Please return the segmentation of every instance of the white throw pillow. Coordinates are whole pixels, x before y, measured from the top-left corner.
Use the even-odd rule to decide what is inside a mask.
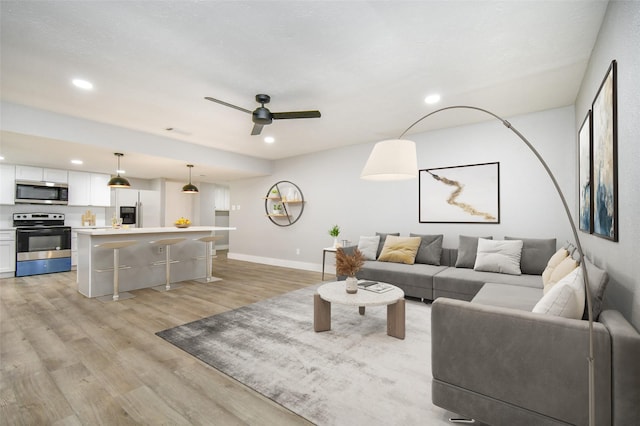
[[[584,282],[581,268],[576,268],[553,286],[533,308],[532,312],[559,316],[567,318],[577,319],[581,319],[583,315],[585,302],[585,295]]]
[[[366,260],[376,260],[376,257],[380,238],[379,234],[375,236],[360,236],[358,246],[358,250],[360,250],[364,256]]]
[[[504,273],[514,275],[521,275],[520,262],[523,244],[523,240],[492,240],[479,238],[474,270],[480,271]]]

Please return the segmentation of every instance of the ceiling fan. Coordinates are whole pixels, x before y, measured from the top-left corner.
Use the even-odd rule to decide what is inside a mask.
[[[264,106],[266,104],[270,102],[270,96],[265,94],[257,94],[255,97],[256,101],[262,105],[253,111],[251,111],[211,97],[205,97],[207,100],[251,114],[254,126],[250,135],[258,135],[261,133],[263,126],[271,124],[273,119],[292,119],[313,118],[317,118],[321,117],[321,113],[315,110],[313,111],[276,112],[272,112]]]

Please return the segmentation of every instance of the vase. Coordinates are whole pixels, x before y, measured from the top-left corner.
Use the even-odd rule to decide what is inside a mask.
[[[354,294],[357,293],[358,289],[358,284],[357,286],[358,281],[356,277],[351,277],[351,276],[346,278],[345,282],[346,292],[350,294]]]
[[[340,245],[338,241],[338,239],[336,236],[334,239],[333,248],[336,249],[340,247]]]

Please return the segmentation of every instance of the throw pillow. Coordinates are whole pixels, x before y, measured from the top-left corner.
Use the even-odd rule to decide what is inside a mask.
[[[542,273],[542,277],[543,283],[546,286],[549,282],[550,277],[553,271],[563,260],[569,256],[569,252],[564,248],[560,248],[548,261],[545,269]]]
[[[410,264],[414,264],[416,255],[422,239],[418,237],[403,237],[388,235],[385,242],[381,253],[377,261]]]
[[[455,267],[460,268],[474,268],[476,257],[478,242],[479,237],[475,237],[460,235],[459,240],[457,257]],[[489,237],[483,237],[486,239],[493,239],[490,235]]]
[[[577,268],[578,264],[572,257],[567,257],[560,262],[560,263],[551,273],[548,281],[545,285],[544,282],[543,294],[545,294],[559,281],[564,277]]]
[[[382,251],[386,238],[388,235],[395,236],[399,236],[400,234],[399,232],[395,233],[384,233],[376,232],[376,235],[380,237],[380,239],[376,255],[376,258],[379,257]]]
[[[546,294],[541,299],[533,308],[532,312],[559,316],[567,318],[577,319],[581,319],[584,311],[585,299],[584,280],[583,282],[581,268],[576,268],[562,279]]]
[[[380,238],[381,237],[377,236],[361,236],[358,243],[358,249],[364,256],[366,260],[376,260],[376,255]]]
[[[489,272],[495,272],[516,275],[521,275],[520,263],[523,245],[523,241],[519,240],[497,241],[480,238],[478,242],[477,254],[473,270]]]
[[[522,274],[539,275],[543,273],[548,261],[552,256],[556,250],[556,238],[544,239],[518,238],[505,236],[505,240],[523,240],[523,246],[520,267]]]
[[[422,235],[410,233],[410,237],[421,237],[421,242],[415,259],[415,263],[428,264],[439,266],[442,253],[443,235]]]
[[[593,317],[594,321],[597,320],[602,310],[604,295],[605,290],[609,280],[608,273],[591,263],[589,259],[585,257],[584,260],[587,271],[589,287],[591,295]],[[583,315],[583,319],[588,319],[587,311],[585,306],[585,311]]]

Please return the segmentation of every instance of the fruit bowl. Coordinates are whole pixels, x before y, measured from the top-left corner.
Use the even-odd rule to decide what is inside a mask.
[[[174,225],[178,228],[186,228],[190,227],[190,224],[176,224]]]

